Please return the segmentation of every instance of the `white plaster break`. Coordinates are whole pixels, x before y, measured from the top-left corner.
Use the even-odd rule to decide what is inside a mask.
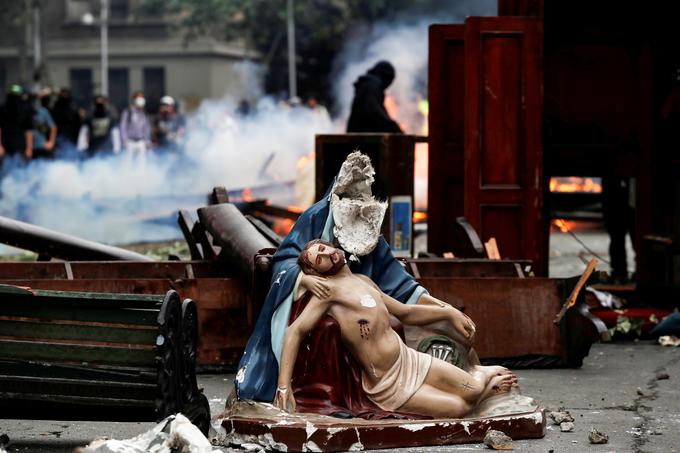
[[[363,307],[371,308],[375,308],[377,304],[375,300],[372,296],[367,294],[368,295],[363,295],[360,300],[360,302]]]
[[[352,255],[365,256],[375,248],[379,240],[381,227],[388,203],[377,200],[372,196],[371,187],[375,173],[369,157],[356,150],[349,155],[341,167],[331,192],[331,208],[334,222],[333,233],[344,250]]]

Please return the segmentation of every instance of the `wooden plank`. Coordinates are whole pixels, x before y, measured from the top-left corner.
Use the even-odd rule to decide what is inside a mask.
[[[92,325],[74,324],[61,324],[57,322],[45,322],[8,319],[4,316],[0,316],[0,336],[9,337],[26,337],[42,339],[67,340],[89,340],[116,343],[154,345],[158,332],[158,328],[147,329],[114,327],[109,324]]]
[[[119,324],[128,324],[156,326],[159,310],[129,309],[120,309],[100,308],[88,310],[83,307],[67,307],[50,304],[33,303],[29,304],[19,300],[2,300],[0,303],[3,316],[75,321],[88,322],[109,322]]]
[[[145,348],[128,348],[109,346],[87,346],[70,343],[59,344],[51,342],[37,342],[0,339],[0,357],[18,360],[36,360],[54,362],[83,362],[101,364],[117,364],[129,366],[147,366],[154,363],[154,359],[156,355],[156,348],[152,346]]]
[[[595,269],[597,264],[597,260],[593,258],[588,264],[584,272],[574,287],[570,295],[555,318],[553,322],[558,325],[564,316],[567,310],[575,305],[579,294],[581,290],[586,283],[588,279]]]
[[[490,260],[499,260],[501,259],[499,250],[495,238],[492,237],[486,242],[484,244],[487,255]]]
[[[178,211],[178,223],[189,248],[190,253],[192,260],[199,260],[204,259],[200,249],[192,232],[195,222],[189,211],[183,210]]]
[[[0,374],[0,387],[3,392],[10,392],[16,394],[30,394],[74,396],[93,398],[122,399],[126,400],[153,401],[156,397],[157,383],[119,382],[121,381],[74,379],[55,378],[48,376],[26,376],[4,375]]]

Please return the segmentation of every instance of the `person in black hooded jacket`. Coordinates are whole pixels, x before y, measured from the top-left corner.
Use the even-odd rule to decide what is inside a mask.
[[[354,84],[355,92],[350,115],[347,125],[347,132],[375,132],[404,133],[399,126],[389,115],[384,105],[384,90],[391,84],[395,77],[394,67],[388,61],[380,61],[364,75],[360,76]]]

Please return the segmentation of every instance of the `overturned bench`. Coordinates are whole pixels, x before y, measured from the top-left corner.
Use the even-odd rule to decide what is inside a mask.
[[[177,293],[171,290],[164,295],[144,295],[37,290],[9,285],[0,285],[0,403],[3,407],[1,418],[84,420],[159,420],[181,411],[206,434],[208,429],[210,416],[207,398],[198,390],[195,372],[197,333],[197,315],[195,303],[189,299],[181,301]]]

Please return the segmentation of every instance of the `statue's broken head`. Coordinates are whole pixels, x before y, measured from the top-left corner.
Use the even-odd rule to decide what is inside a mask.
[[[378,243],[381,227],[387,206],[387,202],[376,200],[371,191],[371,185],[374,180],[375,172],[369,157],[358,150],[350,154],[342,165],[331,192],[331,207],[334,223],[333,234],[342,248],[349,253],[359,256],[364,256],[371,252]]]

